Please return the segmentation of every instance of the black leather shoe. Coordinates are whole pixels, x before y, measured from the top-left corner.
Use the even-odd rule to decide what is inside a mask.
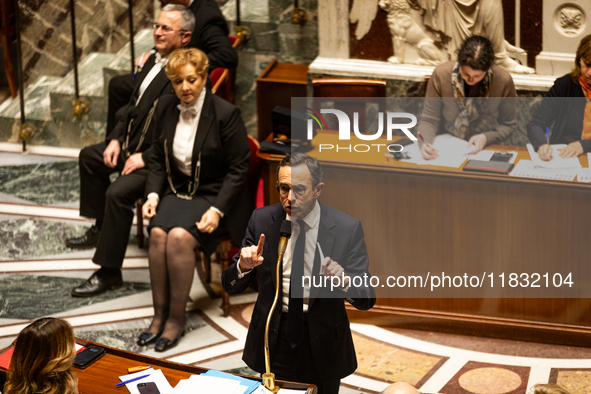
[[[85,234],[80,237],[66,239],[65,243],[68,247],[80,249],[96,247],[97,245],[100,232],[94,224],[90,229],[87,230]]]
[[[178,344],[179,339],[185,334],[184,330],[173,340],[171,340],[166,338],[160,337],[157,341],[155,347],[155,351],[158,352],[164,352],[174,347]]]
[[[161,330],[158,334],[154,334],[146,331],[147,332],[142,332],[139,336],[137,341],[137,345],[142,346],[146,346],[146,345],[155,341],[161,335],[162,331]]]
[[[108,290],[115,289],[121,287],[123,283],[121,275],[113,276],[107,276],[97,271],[86,281],[81,285],[72,289],[71,294],[77,297],[89,297],[98,295]]]

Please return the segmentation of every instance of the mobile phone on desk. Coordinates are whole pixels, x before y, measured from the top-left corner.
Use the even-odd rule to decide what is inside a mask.
[[[490,160],[490,161],[505,162],[509,162],[513,155],[511,152],[495,152],[492,156]]]
[[[84,350],[77,354],[74,361],[74,367],[81,369],[85,369],[94,362],[102,357],[106,352],[104,348],[97,346],[91,345]]]
[[[138,383],[137,386],[138,389],[140,394],[160,394],[155,382],[146,382],[144,383]]]

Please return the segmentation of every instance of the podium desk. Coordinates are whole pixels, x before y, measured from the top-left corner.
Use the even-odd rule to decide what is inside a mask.
[[[127,368],[135,366],[150,365],[155,369],[161,369],[173,388],[181,379],[188,379],[191,375],[204,373],[207,369],[151,357],[122,350],[84,340],[76,339],[77,343],[84,346],[95,345],[105,348],[108,353],[85,369],[71,368],[78,374],[78,388],[80,394],[115,394],[128,393],[127,387],[115,387],[120,381],[119,376],[128,375]],[[300,383],[281,381],[275,381],[280,388],[299,390],[307,390],[305,394],[316,394],[317,390],[316,386]],[[0,368],[0,375],[4,375],[6,371]],[[262,380],[254,377],[243,376],[255,380]],[[0,381],[3,381],[3,376],[0,376]]]
[[[380,154],[367,154],[336,150],[319,151],[320,144],[345,145],[381,143],[388,145],[388,140],[361,141],[352,136],[350,141],[339,141],[337,133],[324,131],[313,138],[313,148],[308,154],[318,159],[323,167],[325,185],[320,200],[326,205],[351,215],[362,222],[369,255],[371,274],[383,278],[391,275],[394,267],[427,261],[437,262],[438,271],[451,271],[457,262],[482,261],[490,270],[511,272],[512,263],[518,260],[534,268],[539,261],[556,261],[557,272],[563,260],[589,265],[591,253],[591,184],[565,181],[519,178],[505,175],[465,172],[461,169],[417,165],[386,158],[383,146]],[[591,344],[591,303],[590,299],[562,298],[520,298],[383,298],[378,287],[376,307],[366,313],[348,307],[350,319],[403,328],[419,328],[561,344],[586,345]],[[277,165],[283,156],[258,153],[264,164],[266,204],[279,203],[279,196],[275,189]],[[490,146],[486,149],[518,152],[517,160],[529,159],[526,147]],[[588,167],[587,158],[585,154],[578,158],[583,167]]]

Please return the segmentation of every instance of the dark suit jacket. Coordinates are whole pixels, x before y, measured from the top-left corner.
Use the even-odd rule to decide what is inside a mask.
[[[250,155],[250,148],[245,127],[238,108],[207,91],[201,113],[193,149],[191,178],[180,172],[173,157],[172,146],[180,112],[177,107],[180,101],[176,96],[167,95],[159,101],[154,118],[155,126],[160,136],[153,146],[153,154],[148,164],[149,173],[146,186],[146,195],[152,192],[158,193],[162,196],[173,193],[167,180],[165,158],[168,153],[172,181],[177,191],[185,193],[190,179],[194,179],[199,152],[201,152],[201,167],[199,175],[199,183],[196,194],[206,199],[214,206],[224,212],[224,217],[228,231],[236,245],[240,244],[248,219],[253,207],[248,194],[247,179]]]
[[[155,101],[163,95],[175,94],[171,83],[163,69],[159,72],[146,89],[140,101],[136,102],[139,92],[139,88],[147,75],[154,65],[156,56],[152,53],[141,72],[137,75],[130,104],[123,108],[118,121],[112,132],[107,136],[106,140],[107,144],[113,139],[117,139],[123,145],[129,132],[129,148],[130,153],[134,153],[141,137],[143,129],[147,121],[150,121],[145,138],[139,150],[145,163],[149,161],[152,152],[151,145],[158,136],[154,134],[154,124],[149,115],[154,105]]]
[[[215,0],[194,0],[189,8],[195,16],[196,20],[195,28],[188,46],[200,49],[208,56],[210,63],[209,68],[209,72],[218,67],[229,68],[233,68],[237,66],[238,62],[238,57],[228,38],[229,32],[226,21]]]
[[[527,127],[527,133],[532,144],[536,151],[542,145],[547,143],[545,132],[547,127],[551,129],[550,137],[550,144],[568,144],[576,141],[580,142],[585,153],[591,151],[591,140],[581,140],[586,102],[586,98],[580,85],[572,81],[570,73],[557,79],[536,111]]]
[[[263,253],[264,262],[243,278],[238,280],[237,264],[239,255],[235,256],[233,264],[222,273],[223,289],[231,295],[244,291],[256,276],[258,279],[259,295],[253,312],[242,359],[253,369],[259,372],[265,372],[264,357],[264,334],[267,317],[273,302],[276,284],[276,270],[278,254],[279,230],[286,215],[280,203],[255,210],[250,219],[242,246],[257,245],[261,234],[266,236]],[[308,313],[308,323],[312,356],[320,376],[324,381],[338,380],[354,372],[357,367],[357,362],[353,343],[343,299],[347,299],[356,309],[369,310],[375,303],[375,294],[372,288],[351,288],[346,293],[340,290],[339,298],[320,298],[322,289],[311,288]],[[368,258],[361,221],[321,204],[321,212],[318,236],[318,241],[325,256],[330,257],[341,265],[349,276],[368,274]],[[281,311],[281,296],[276,308],[270,325],[269,342],[271,357],[277,340]],[[316,250],[313,269],[313,276],[319,276],[320,258],[318,250]]]

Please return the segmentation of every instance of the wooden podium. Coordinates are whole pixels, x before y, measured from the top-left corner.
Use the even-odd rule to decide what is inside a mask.
[[[272,125],[271,116],[273,109],[277,106],[281,106],[287,108],[291,108],[291,97],[307,97],[307,79],[308,65],[283,64],[273,60],[260,75],[257,79],[257,103],[258,125],[258,141],[264,141],[268,135],[272,133]]]

